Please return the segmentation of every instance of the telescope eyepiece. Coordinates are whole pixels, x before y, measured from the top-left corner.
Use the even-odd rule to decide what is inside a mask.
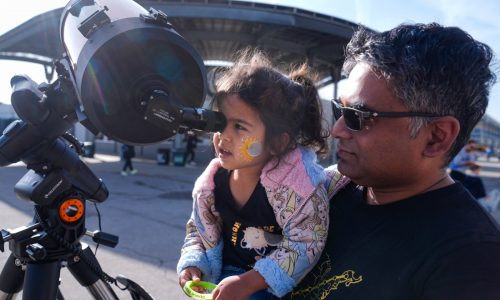
[[[223,131],[226,126],[227,122],[225,117],[222,113],[215,111],[205,109],[201,108],[181,108],[181,126],[191,129],[208,132],[212,132]]]

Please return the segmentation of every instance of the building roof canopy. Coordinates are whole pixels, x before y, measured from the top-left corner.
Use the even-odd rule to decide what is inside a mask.
[[[357,25],[338,18],[291,7],[250,2],[225,0],[182,0],[172,1],[159,0],[155,1],[136,1],[146,8],[153,7],[167,13],[169,21],[174,27],[200,54],[204,60],[231,61],[238,50],[248,47],[257,47],[268,53],[278,65],[296,65],[306,61],[325,79],[324,84],[340,79],[340,70],[344,57],[344,49]],[[50,65],[50,60],[61,56],[63,49],[59,35],[59,24],[62,8],[36,16],[1,36],[0,37],[0,58],[30,61]]]

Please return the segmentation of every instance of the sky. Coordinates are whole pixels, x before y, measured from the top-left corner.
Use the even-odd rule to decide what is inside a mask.
[[[493,87],[487,112],[493,118],[500,122],[500,20],[498,15],[500,11],[500,1],[492,0],[471,1],[466,0],[318,0],[256,0],[252,1],[295,7],[330,15],[356,23],[362,24],[378,31],[384,31],[405,22],[418,23],[436,22],[448,26],[457,26],[465,30],[476,39],[489,45],[494,51],[496,55],[496,62],[494,67],[499,78],[499,82]],[[41,13],[64,6],[69,0],[27,0],[7,1],[0,1],[0,35]],[[46,81],[43,66],[20,62],[4,60],[0,60],[0,102],[10,103],[10,78],[16,74],[26,74],[37,82]],[[327,88],[320,92],[326,95],[333,95],[332,91]]]

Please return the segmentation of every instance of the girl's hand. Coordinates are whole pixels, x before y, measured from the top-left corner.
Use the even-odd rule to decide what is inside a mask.
[[[231,276],[222,280],[217,286],[213,293],[213,300],[246,300],[251,296],[254,291],[250,290],[248,284],[244,283],[240,276]]]
[[[256,292],[268,287],[263,277],[259,273],[254,270],[250,270],[240,275],[227,277],[220,282],[217,287],[213,292],[213,300],[247,300],[250,296]]]
[[[191,281],[198,282],[201,280],[202,273],[201,272],[198,268],[194,267],[187,267],[186,269],[182,270],[179,276],[179,283],[181,287],[182,288],[183,288],[187,281]],[[192,289],[197,292],[204,292],[204,288],[200,287],[193,287]]]

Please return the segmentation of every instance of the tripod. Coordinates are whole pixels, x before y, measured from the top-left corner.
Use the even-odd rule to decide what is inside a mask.
[[[103,272],[96,258],[88,246],[79,240],[85,234],[90,235],[95,242],[112,247],[117,245],[119,237],[98,231],[87,232],[85,226],[86,200],[103,202],[109,196],[106,187],[79,158],[77,153],[61,139],[57,139],[45,149],[32,155],[27,165],[29,170],[15,185],[14,189],[18,197],[35,203],[33,221],[29,224],[10,231],[1,230],[0,250],[4,250],[4,242],[8,241],[11,253],[0,275],[0,299],[11,299],[23,289],[23,299],[64,299],[58,288],[60,271],[61,267],[66,266],[81,285],[85,287],[95,299],[118,299],[110,284],[120,283],[124,289],[128,289],[133,299],[153,299],[141,287],[122,275],[115,279]],[[69,135],[63,135],[76,146],[76,140]],[[57,161],[52,160],[57,157]]]
[[[85,226],[86,201],[103,202],[108,198],[108,192],[104,184],[78,156],[83,152],[80,142],[66,131],[78,120],[74,108],[74,93],[67,78],[61,77],[53,84],[46,86],[39,86],[26,76],[16,76],[10,81],[13,87],[12,102],[21,120],[16,120],[9,125],[0,137],[0,167],[21,160],[27,165],[28,171],[15,185],[14,189],[17,197],[34,203],[34,217],[30,224],[11,230],[1,230],[0,251],[4,252],[4,243],[9,242],[10,255],[0,275],[0,299],[12,299],[23,289],[23,300],[41,299],[45,300],[64,299],[58,287],[61,267],[66,266],[81,285],[85,287],[95,299],[118,299],[110,284],[129,291],[133,299],[153,299],[146,291],[133,281],[123,276],[111,277],[102,270],[96,258],[88,246],[79,240],[85,235],[89,235],[97,243],[112,247],[117,245],[119,237],[99,231],[89,232]]]

